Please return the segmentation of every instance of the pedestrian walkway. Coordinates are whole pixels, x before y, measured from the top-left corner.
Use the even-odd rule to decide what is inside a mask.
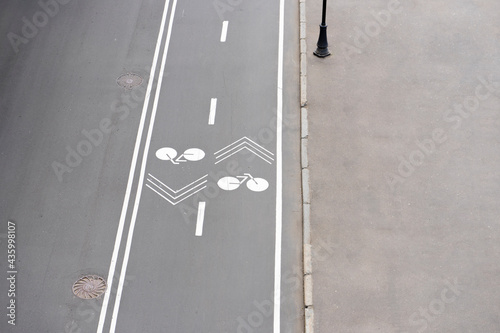
[[[311,193],[311,225],[314,328],[315,333],[500,332],[500,14],[500,2],[495,0],[422,1],[372,0],[361,1],[328,0],[327,23],[331,57],[320,59],[313,55],[318,36],[322,1],[306,0],[307,24],[307,106],[309,123],[308,152]]]

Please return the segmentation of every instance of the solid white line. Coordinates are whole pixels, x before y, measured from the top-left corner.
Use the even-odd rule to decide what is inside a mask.
[[[223,21],[222,29],[221,34],[220,40],[221,42],[225,42],[226,41],[228,26],[228,21]]]
[[[206,202],[199,202],[198,209],[197,222],[196,227],[195,236],[202,236],[204,219],[205,207]]]
[[[131,219],[124,256],[117,292],[113,313],[111,321],[110,333],[115,333],[119,308],[129,258],[135,225],[143,187],[144,187],[144,181],[145,171],[152,133],[156,115],[163,77],[164,70],[171,37],[172,28],[177,2],[177,0],[173,0],[165,45],[161,64],[157,87],[154,100],[152,112],[143,155],[138,186]]]
[[[146,117],[151,91],[154,80],[161,43],[163,36],[166,19],[170,0],[166,0],[158,36],[151,69],[144,103],[133,153],[125,195],[123,203],[118,227],[108,275],[107,282],[108,285],[105,293],[101,310],[97,329],[97,333],[102,333],[106,317],[106,314],[113,282],[119,250],[123,233],[124,225],[131,194],[131,190],[136,168],[138,155]]]
[[[208,124],[210,125],[214,125],[215,121],[216,110],[217,102],[217,98],[212,98],[211,101],[209,117]]]
[[[276,174],[276,218],[275,251],[275,270],[274,293],[274,333],[280,333],[281,288],[281,262],[282,240],[282,126],[283,104],[283,55],[284,33],[284,12],[285,0],[280,0],[279,19],[279,35],[278,58],[277,93],[277,121]]]

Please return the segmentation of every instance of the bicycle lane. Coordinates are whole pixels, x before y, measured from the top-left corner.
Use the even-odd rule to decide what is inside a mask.
[[[210,3],[186,3],[178,1],[170,47],[146,164],[127,270],[136,279],[122,291],[120,300],[114,307],[117,331],[216,332],[244,331],[269,332],[273,330],[273,304],[275,255],[276,201],[276,142],[274,138],[264,135],[262,129],[268,128],[276,114],[277,32],[278,4],[262,2],[241,5],[240,11],[222,22]],[[243,176],[248,173],[268,181],[269,187],[259,192],[252,191],[243,184],[230,192],[216,184],[226,176]],[[262,309],[256,318],[247,317],[257,308]]]

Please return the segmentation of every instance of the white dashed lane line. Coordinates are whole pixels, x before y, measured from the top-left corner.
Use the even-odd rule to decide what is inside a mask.
[[[212,98],[211,100],[209,117],[208,122],[209,125],[213,125],[215,124],[215,120],[217,103],[217,98]]]
[[[228,21],[223,21],[223,23],[222,28],[220,41],[223,42],[227,41],[226,40],[228,27]]]
[[[203,227],[205,210],[206,203],[204,202],[199,202],[198,209],[197,222],[196,227],[195,236],[202,236],[203,231]]]

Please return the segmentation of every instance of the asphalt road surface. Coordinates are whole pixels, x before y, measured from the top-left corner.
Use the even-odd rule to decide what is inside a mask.
[[[39,2],[3,2],[0,12],[0,171],[3,177],[0,189],[0,276],[1,332],[46,333],[105,332],[245,333],[260,332],[302,332],[301,218],[300,199],[298,69],[298,2],[289,0],[151,1],[43,0]],[[72,284],[84,275],[99,275],[107,281],[107,291],[97,299],[80,299],[72,293]],[[123,75],[121,83],[135,87],[120,87],[116,79]]]

